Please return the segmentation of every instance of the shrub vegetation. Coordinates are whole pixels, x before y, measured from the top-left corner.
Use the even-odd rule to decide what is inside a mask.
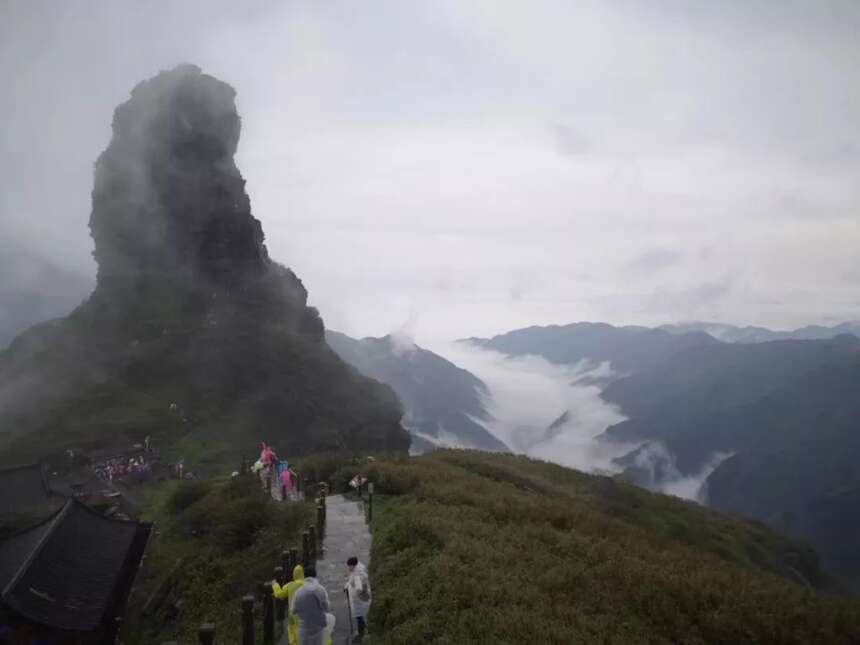
[[[756,524],[670,497],[655,494],[612,480],[521,457],[468,451],[440,451],[417,458],[383,460],[362,468],[383,495],[375,511],[372,571],[375,593],[370,625],[381,643],[624,643],[860,643],[860,606],[855,599],[822,590],[829,586],[811,550]]]
[[[313,516],[312,505],[303,503],[279,503],[264,495],[257,477],[245,476],[226,480],[205,482],[175,481],[152,485],[144,491],[144,517],[155,521],[156,525],[128,612],[124,643],[139,645],[177,640],[181,643],[197,643],[197,627],[204,622],[216,622],[219,643],[238,643],[241,639],[241,598],[250,592],[261,598],[260,584],[272,578],[273,569],[279,562],[282,548],[301,545],[300,532]]]

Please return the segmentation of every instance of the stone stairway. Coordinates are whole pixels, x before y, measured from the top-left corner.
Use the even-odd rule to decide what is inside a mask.
[[[317,576],[320,582],[327,590],[332,610],[336,618],[336,623],[333,638],[334,645],[345,645],[350,643],[350,633],[349,614],[344,589],[348,575],[346,562],[349,557],[355,556],[368,567],[370,562],[371,535],[365,521],[363,505],[357,501],[347,500],[343,495],[332,495],[326,499],[326,524],[322,550],[317,559]],[[286,636],[278,645],[287,645]]]

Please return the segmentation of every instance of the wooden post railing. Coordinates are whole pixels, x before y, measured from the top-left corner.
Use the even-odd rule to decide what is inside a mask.
[[[262,586],[263,600],[263,641],[264,645],[274,645],[274,625],[275,621],[274,610],[274,599],[271,585],[264,582]]]
[[[297,548],[289,548],[289,559],[288,576],[290,581],[292,581],[293,572],[297,564],[299,564]]]
[[[214,645],[216,632],[215,625],[210,623],[206,623],[201,625],[198,631],[198,641],[200,645]]]
[[[242,645],[256,645],[255,640],[253,615],[254,597],[250,595],[245,595],[242,600]]]
[[[275,620],[278,622],[284,622],[286,611],[286,600],[275,599]],[[274,578],[280,585],[284,585],[286,583],[283,566],[277,566],[274,570]]]
[[[283,568],[285,582],[288,582],[292,580],[292,570],[290,566],[289,554],[288,550],[282,550],[280,559],[282,570]]]
[[[317,559],[317,533],[315,524],[308,527],[310,550],[310,562],[315,563]]]
[[[309,533],[307,530],[302,533],[302,567],[307,568],[311,561],[310,558],[310,538]]]

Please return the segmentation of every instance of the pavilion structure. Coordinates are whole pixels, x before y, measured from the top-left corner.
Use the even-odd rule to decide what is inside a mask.
[[[0,642],[48,642],[66,645],[105,645],[114,643],[123,613],[151,531],[151,524],[105,517],[77,500],[69,498],[58,511],[38,524],[0,538]]]

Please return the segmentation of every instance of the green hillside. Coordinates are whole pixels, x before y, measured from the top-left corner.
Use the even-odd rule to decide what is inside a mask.
[[[822,590],[829,586],[812,551],[757,524],[721,514],[684,501],[652,493],[612,480],[521,457],[469,451],[439,451],[422,457],[381,461],[364,469],[384,496],[376,504],[372,569],[375,591],[371,622],[382,643],[798,643],[848,643],[860,640],[860,603]]]

